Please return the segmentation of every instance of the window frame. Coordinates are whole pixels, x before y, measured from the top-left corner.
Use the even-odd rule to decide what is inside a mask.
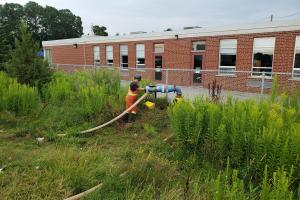
[[[219,60],[218,75],[225,76],[235,76],[236,72],[236,64],[235,62],[235,66],[222,66],[221,63],[221,53],[222,55],[221,48],[222,50],[221,42],[224,41],[235,41],[235,48],[230,47],[224,48],[223,46],[223,49],[235,49],[235,54],[225,54],[228,55],[235,55],[236,61],[237,59],[237,52],[238,40],[233,38],[229,38],[231,39],[221,39],[219,42]],[[222,69],[232,69],[232,71],[226,72],[228,71],[222,72]]]
[[[120,48],[120,68],[123,70],[128,70],[129,65],[128,64],[129,60],[128,51],[128,45],[126,44],[120,44],[119,48]],[[122,53],[127,52],[126,56],[127,54],[127,63],[125,63],[121,62],[123,61],[122,56],[126,55],[121,53],[124,52]],[[121,46],[122,48],[122,46],[126,46],[127,48],[127,50],[126,51],[122,50]],[[124,64],[126,65],[127,64],[127,67],[124,67]]]
[[[154,46],[154,53],[157,54],[163,54],[165,49],[165,44],[163,43],[155,43]],[[156,49],[156,45],[163,45],[163,47],[161,52],[157,52]]]
[[[191,52],[205,52],[206,50],[206,41],[204,40],[194,40],[196,41],[192,41],[192,45]],[[198,43],[196,42],[200,43],[204,43],[204,50],[194,50],[194,43]]]
[[[203,68],[204,58],[205,57],[203,53],[193,53],[192,56],[193,73],[192,82],[194,84],[201,84],[203,82],[202,77],[202,72]],[[195,58],[196,56],[200,56],[201,58],[201,66],[199,67],[195,67]]]
[[[112,67],[114,64],[113,47],[113,45],[106,45],[106,65],[110,67]],[[109,51],[110,52],[112,53],[112,60],[111,58],[112,62],[109,62],[108,55],[107,57],[108,53],[108,47],[111,47],[111,51]]]
[[[52,64],[52,50],[49,48],[45,48],[44,51],[44,60],[45,60],[50,64]],[[49,52],[49,54],[46,53]],[[48,54],[49,56],[50,57],[47,56]]]
[[[100,46],[96,45],[94,46],[93,47],[93,62],[94,66],[100,66],[101,59],[100,54]],[[95,58],[95,47],[98,47],[99,51],[98,50],[99,61],[100,62],[96,63]]]
[[[295,39],[294,52],[293,64],[292,71],[292,79],[300,80],[300,68],[295,68],[296,59],[297,49],[297,43],[299,39],[299,48],[298,46],[299,50],[299,55],[300,53],[300,35],[297,35]],[[298,77],[295,77],[295,71],[298,71],[298,75],[299,73]]]
[[[138,69],[142,69],[142,71],[145,67],[145,60],[146,62],[145,55],[145,44],[141,43],[139,43],[135,44],[136,49],[135,47],[136,53],[136,68]],[[138,45],[143,45],[143,49],[144,55],[143,60],[144,58],[144,64],[139,64],[138,62],[138,58],[142,58],[140,57],[138,57],[137,54],[138,51],[142,51],[140,50],[138,50]]]
[[[252,60],[251,73],[251,77],[256,78],[261,78],[263,75],[264,74],[260,75],[253,75],[253,73],[258,73],[253,71],[254,68],[261,69],[270,69],[270,67],[254,67],[254,56],[255,50],[254,52],[255,44],[254,46],[255,42],[255,39],[267,39],[274,38],[274,44],[272,54],[272,60],[271,73],[270,71],[271,75],[269,76],[270,75],[265,75],[265,78],[272,78],[273,69],[275,54],[276,41],[276,37],[274,36],[270,36],[272,37],[257,37],[253,38],[253,43],[252,41],[253,46],[252,49]]]

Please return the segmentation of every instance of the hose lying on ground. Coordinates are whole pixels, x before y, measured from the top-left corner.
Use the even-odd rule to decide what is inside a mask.
[[[103,184],[101,183],[96,186],[92,188],[91,188],[88,190],[73,196],[65,199],[63,200],[77,200],[90,193],[96,190],[102,186]]]
[[[147,92],[142,96],[131,106],[118,116],[111,120],[99,126],[86,130],[79,132],[82,133],[89,133],[102,128],[116,121],[122,117],[127,113],[133,108],[139,104],[148,94]]]

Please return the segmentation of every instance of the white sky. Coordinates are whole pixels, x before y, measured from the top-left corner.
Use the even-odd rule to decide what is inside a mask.
[[[75,14],[81,17],[83,24],[85,34],[89,33],[91,25],[103,25],[107,27],[110,35],[117,33],[121,34],[136,31],[158,32],[168,28],[179,29],[185,26],[200,26],[204,27],[211,26],[219,26],[231,24],[253,23],[260,22],[265,22],[270,20],[270,15],[274,14],[274,20],[300,19],[300,0],[205,0],[117,0],[34,0],[38,3],[43,6],[47,5],[52,6],[58,9],[69,9]],[[8,3],[18,3],[24,5],[29,0],[0,0],[0,4]]]

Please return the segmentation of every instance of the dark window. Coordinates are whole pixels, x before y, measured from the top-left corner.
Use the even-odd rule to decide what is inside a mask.
[[[122,55],[121,58],[121,67],[126,68],[128,68],[128,56],[126,55]]]
[[[192,47],[192,51],[205,51],[205,41],[195,41],[194,43],[193,41]]]
[[[255,53],[254,55],[253,66],[256,67],[268,67],[272,68],[272,65],[273,55],[271,54]]]
[[[300,70],[300,53],[296,53],[298,54],[295,54],[295,59],[294,68],[299,68]]]
[[[194,58],[194,69],[201,68],[202,68],[202,55],[195,55]]]
[[[253,66],[254,66],[252,75],[253,74],[255,76],[260,76],[264,74],[267,76],[271,76],[272,72],[272,65],[273,55],[271,54],[267,54],[259,53],[259,52],[254,54]],[[254,68],[257,67],[259,68]]]
[[[128,63],[128,56],[122,56],[122,63]]]
[[[162,80],[162,70],[161,72],[162,64],[162,56],[155,56],[155,80]]]
[[[161,68],[162,66],[162,56],[155,56],[155,67],[157,68]]]
[[[114,65],[113,64],[113,59],[108,59],[107,61],[107,65],[110,66]]]
[[[221,66],[235,66],[236,64],[236,55],[226,55],[222,54],[224,55],[221,54]]]
[[[195,83],[201,83],[202,75],[201,77],[202,61],[202,55],[194,55],[194,68],[195,72],[194,70],[193,81]]]
[[[137,64],[145,64],[145,58],[137,58]]]

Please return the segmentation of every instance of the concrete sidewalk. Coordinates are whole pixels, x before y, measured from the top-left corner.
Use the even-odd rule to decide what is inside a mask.
[[[192,100],[196,97],[202,96],[204,97],[208,97],[209,95],[208,88],[198,87],[189,86],[191,87],[181,86],[182,91],[184,98]],[[222,100],[227,99],[228,96],[231,96],[240,100],[243,100],[251,98],[252,99],[258,99],[262,97],[267,97],[267,95],[263,95],[255,93],[250,93],[234,91],[226,91],[222,90],[221,95]],[[175,93],[168,93],[168,97],[171,102],[175,97]],[[167,95],[159,92],[158,97],[164,97]]]
[[[208,89],[207,88],[191,86],[177,86],[180,87],[182,90],[183,96],[184,98],[192,100],[199,96],[208,97],[209,95]],[[234,91],[228,91],[222,90],[221,94],[221,98],[224,100],[229,96],[231,96],[240,100],[251,99],[258,99],[262,97],[266,97],[269,96],[265,94],[263,95],[256,93],[250,93]],[[169,101],[173,101],[173,100],[175,97],[175,93],[171,92],[173,93],[164,94],[166,93],[157,93],[157,96],[160,97],[164,97],[168,96]],[[124,86],[128,87],[129,82],[127,81],[121,81],[121,85]]]

